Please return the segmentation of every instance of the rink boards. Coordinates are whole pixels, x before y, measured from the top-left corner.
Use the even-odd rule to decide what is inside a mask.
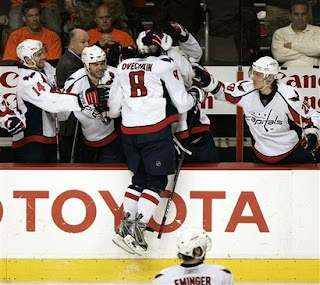
[[[207,255],[208,262],[214,262],[225,265],[233,272],[236,281],[300,281],[319,282],[319,256],[320,222],[319,211],[320,165],[271,167],[247,163],[237,164],[220,163],[215,165],[185,166],[181,171],[164,233],[161,239],[157,239],[157,233],[167,199],[163,198],[153,218],[149,224],[156,232],[147,232],[146,238],[149,244],[148,252],[141,257],[125,253],[111,242],[115,228],[121,218],[123,194],[131,179],[131,174],[123,165],[113,166],[89,165],[63,165],[41,166],[0,164],[0,281],[150,281],[158,271],[167,266],[177,264],[175,240],[178,230],[185,227],[202,227],[210,233],[213,241],[213,248]],[[173,186],[170,180],[167,191]],[[164,191],[164,198],[170,192]]]

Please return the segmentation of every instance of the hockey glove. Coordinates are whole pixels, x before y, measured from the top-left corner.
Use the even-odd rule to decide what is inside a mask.
[[[119,61],[121,54],[121,45],[119,43],[115,43],[111,45],[110,46],[108,52],[107,61],[108,65],[110,65],[114,67],[117,67],[118,63],[119,65]]]
[[[195,101],[195,105],[199,104],[200,102],[200,104],[205,100],[207,93],[206,93],[201,89],[196,86],[191,86],[188,91],[189,94],[193,97]]]
[[[189,36],[189,32],[181,25],[176,22],[169,21],[169,22],[162,24],[160,27],[162,31],[163,32],[169,35],[173,38],[179,40],[177,41],[185,42],[188,40]]]
[[[122,47],[121,52],[120,60],[122,61],[126,59],[133,58],[137,57],[136,56],[136,51],[133,46],[128,46],[126,47]]]
[[[80,106],[82,110],[89,106],[94,106],[98,111],[102,110],[107,111],[103,109],[107,109],[107,102],[109,95],[109,87],[99,85],[101,86],[93,87],[92,87],[79,94],[78,99],[79,106]]]
[[[214,90],[218,87],[219,83],[219,81],[213,78],[209,72],[201,65],[197,62],[192,62],[191,60],[191,64],[193,69],[195,73],[194,81],[197,86],[202,89],[206,92],[210,92]]]
[[[146,45],[147,46],[154,46],[158,47],[161,46],[161,42],[163,37],[163,34],[159,32],[149,30],[146,34],[145,37],[142,38],[142,43]]]
[[[8,132],[12,135],[14,135],[24,130],[25,128],[25,126],[23,122],[17,117],[11,117],[5,122],[5,126]]]
[[[303,135],[303,139],[302,144],[303,148],[311,152],[315,152],[319,149],[320,145],[320,132],[317,128],[313,127],[307,127],[304,131]]]

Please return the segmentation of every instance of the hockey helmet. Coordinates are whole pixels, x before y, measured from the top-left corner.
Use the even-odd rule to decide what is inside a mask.
[[[267,76],[271,74],[274,75],[278,74],[279,70],[279,65],[277,61],[271,57],[267,56],[265,56],[258,59],[258,60],[253,63],[249,71],[249,77],[252,78],[252,75],[254,71],[261,73],[264,75],[264,78],[269,77]]]
[[[24,65],[28,66],[29,67],[35,67],[36,63],[34,61],[33,55],[37,52],[43,49],[43,45],[41,41],[31,39],[27,39],[23,41],[17,46],[16,51],[17,55]],[[33,63],[33,65],[26,64],[25,57],[27,57],[31,59]]]
[[[99,47],[95,45],[92,46],[84,48],[81,55],[81,59],[84,64],[85,64],[86,68],[89,68],[89,64],[92,63],[94,63],[107,60],[106,59],[106,55],[104,51]]]
[[[136,40],[137,47],[140,54],[151,54],[156,52],[159,48],[160,47],[163,51],[167,51],[171,47],[173,42],[172,37],[164,33],[147,30],[148,31],[144,31],[140,32]],[[147,39],[149,38],[150,40]]]
[[[177,238],[177,242],[178,252],[183,255],[188,256],[199,259],[202,259],[206,253],[206,251],[208,251],[211,249],[212,243],[211,239],[208,233],[202,229],[194,228],[189,228],[187,229],[182,229],[178,234]],[[194,249],[198,248],[199,246],[202,250],[202,255],[199,257],[195,257],[194,254]]]

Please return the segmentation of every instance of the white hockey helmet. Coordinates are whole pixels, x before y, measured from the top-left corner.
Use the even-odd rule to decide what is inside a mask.
[[[106,55],[104,51],[99,47],[95,45],[92,46],[84,48],[81,55],[81,59],[87,69],[89,68],[90,63],[94,63],[107,60],[106,59]]]
[[[198,259],[202,259],[206,253],[208,251],[211,249],[212,243],[211,239],[208,233],[202,229],[196,228],[189,228],[185,229],[182,229],[178,234],[177,238],[177,242],[178,252],[186,256],[189,256]],[[199,247],[200,247],[202,251],[202,255],[198,257],[194,257],[194,249],[198,248]]]
[[[153,41],[156,43],[148,45],[143,43],[143,38],[145,38],[148,32],[149,33],[153,31],[149,30],[146,30],[148,31],[144,31],[140,32],[136,40],[136,42],[139,53],[144,54],[151,54],[156,52],[157,51],[159,47],[163,49],[161,50],[167,51],[171,47],[173,42],[172,37],[164,33],[158,32],[154,32],[153,37],[154,35]]]
[[[36,65],[33,58],[34,54],[42,49],[43,49],[43,45],[41,41],[31,39],[27,39],[23,41],[17,46],[16,51],[17,55],[24,65],[28,66],[29,67],[35,67]],[[25,57],[27,57],[31,59],[33,63],[33,65],[27,64],[25,60]]]
[[[267,56],[264,56],[255,61],[252,65],[249,71],[249,76],[252,77],[252,73],[255,71],[264,74],[264,78],[268,77],[269,74],[275,75],[279,73],[279,65],[277,61],[271,57]]]

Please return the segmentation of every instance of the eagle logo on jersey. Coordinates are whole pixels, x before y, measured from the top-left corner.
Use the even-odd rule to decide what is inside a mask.
[[[27,80],[26,81],[30,79],[28,78],[32,79],[35,74],[35,72],[32,72],[30,75],[23,77],[23,80]]]
[[[245,91],[242,85],[244,82],[241,82],[237,87],[237,89],[243,92],[245,92]]]
[[[299,94],[295,92],[295,96],[288,99],[290,100],[294,102],[295,102],[299,101],[300,97],[299,99]]]

